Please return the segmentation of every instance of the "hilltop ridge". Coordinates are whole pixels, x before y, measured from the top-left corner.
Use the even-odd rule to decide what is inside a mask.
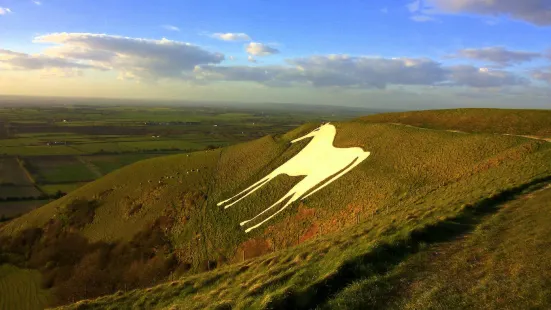
[[[460,109],[429,110],[421,111],[384,113],[371,115],[358,118],[358,120],[375,123],[396,123],[433,129],[455,130],[474,133],[490,133],[531,136],[551,138],[551,110],[502,109],[475,109],[464,108]]]

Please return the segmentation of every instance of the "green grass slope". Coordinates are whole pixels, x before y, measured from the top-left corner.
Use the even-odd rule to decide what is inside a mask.
[[[548,224],[551,220],[551,185],[541,189],[520,194],[516,199],[499,204],[496,209],[480,217],[481,221],[473,225],[472,232],[462,234],[450,241],[432,245],[409,258],[396,268],[381,277],[375,277],[359,281],[344,290],[328,304],[328,308],[343,309],[353,309],[371,307],[379,307],[403,309],[547,309],[551,303],[550,279],[551,275],[551,249],[548,244],[551,237],[551,229]]]
[[[374,221],[366,221],[337,233],[315,239],[295,247],[213,271],[183,278],[143,290],[135,290],[79,302],[61,309],[221,309],[229,308],[244,309],[372,309],[463,309],[467,308],[496,309],[548,308],[550,303],[548,290],[549,251],[547,246],[549,234],[548,220],[551,176],[505,190],[480,200],[475,204],[467,206],[454,215],[414,229],[405,237]],[[541,187],[548,187],[544,193]]]
[[[48,303],[51,298],[50,293],[40,288],[41,276],[39,272],[34,270],[28,270],[20,269],[16,267],[8,265],[0,265],[0,309],[21,310],[43,309]]]
[[[290,144],[290,140],[315,128],[314,124],[305,125],[284,135],[265,138],[223,149],[145,160],[116,171],[50,204],[0,226],[0,235],[12,244],[17,257],[30,256],[29,263],[44,274],[61,304],[71,300],[95,297],[119,291],[119,293],[84,302],[79,308],[152,308],[175,307],[203,309],[213,307],[262,308],[309,308],[328,305],[354,282],[366,277],[379,277],[419,250],[418,244],[431,241],[429,231],[448,235],[456,230],[456,222],[473,217],[476,212],[534,185],[547,182],[551,176],[551,143],[519,137],[478,133],[466,134],[359,121],[336,123],[337,135],[334,144],[339,147],[362,147],[372,154],[366,161],[331,185],[300,203],[295,204],[261,228],[246,235],[238,223],[256,214],[286,193],[300,178],[279,177],[235,206],[225,210],[215,205],[255,182],[301,150],[305,143]],[[46,250],[61,247],[61,252],[75,248],[63,244],[78,244],[81,251],[72,251],[69,259],[60,259]],[[29,253],[23,245],[31,242],[35,250]],[[171,279],[179,280],[157,285]],[[29,228],[39,231],[31,234]]]
[[[529,110],[507,109],[453,109],[449,110],[433,110],[409,112],[376,114],[360,118],[362,121],[376,123],[397,123],[421,127],[436,129],[458,130],[468,132],[476,132],[523,135],[531,135],[541,137],[551,137],[551,110]]]

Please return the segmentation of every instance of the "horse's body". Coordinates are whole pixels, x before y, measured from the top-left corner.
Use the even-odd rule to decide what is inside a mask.
[[[219,206],[231,201],[240,196],[240,198],[225,206],[227,208],[235,204],[254,192],[279,175],[285,174],[291,176],[306,176],[285,195],[271,206],[266,209],[254,217],[239,224],[242,226],[255,219],[290,197],[283,207],[261,222],[247,229],[246,233],[260,226],[284,210],[292,203],[300,199],[305,199],[350,171],[368,157],[371,154],[358,147],[348,148],[337,148],[332,145],[336,134],[336,128],[332,125],[328,123],[318,128],[307,135],[292,141],[294,143],[307,138],[313,137],[309,144],[299,153],[265,177],[233,197],[218,203]],[[322,185],[304,196],[308,191],[325,181]]]

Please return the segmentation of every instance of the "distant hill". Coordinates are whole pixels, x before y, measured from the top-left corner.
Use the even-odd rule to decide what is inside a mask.
[[[300,203],[295,203],[264,226],[247,234],[238,223],[257,214],[286,193],[301,178],[281,176],[227,210],[216,205],[256,182],[300,151],[309,141],[291,144],[290,141],[315,129],[320,124],[306,124],[281,136],[272,136],[222,149],[145,160],[118,170],[56,201],[0,226],[0,262],[41,271],[43,289],[48,289],[55,306],[89,298],[68,308],[195,308],[295,308],[390,307],[390,297],[398,298],[395,281],[411,276],[401,274],[401,262],[415,264],[414,257],[431,250],[441,242],[451,242],[483,227],[511,201],[535,191],[551,182],[551,142],[501,134],[545,136],[551,127],[541,115],[550,111],[509,111],[484,109],[463,111],[470,123],[456,122],[450,125],[444,120],[456,118],[453,111],[430,111],[374,115],[348,122],[335,123],[338,132],[333,145],[339,147],[360,147],[372,154],[354,170]],[[528,279],[523,289],[534,294],[543,280],[535,277],[532,282]],[[418,295],[416,305],[429,305],[430,300]],[[516,125],[507,127],[502,124],[504,119],[515,119]],[[388,123],[398,123],[443,130],[428,130]],[[449,274],[443,274],[439,281],[444,285]],[[520,258],[512,256],[507,264],[514,264]],[[532,116],[534,124],[521,127]],[[447,129],[478,133],[456,133]]]

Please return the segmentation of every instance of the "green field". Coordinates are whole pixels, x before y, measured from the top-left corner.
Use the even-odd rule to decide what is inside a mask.
[[[26,158],[26,166],[32,174],[35,181],[39,184],[72,183],[94,180],[99,175],[95,175],[78,157],[70,156],[42,156],[40,157]]]
[[[0,200],[23,197],[25,198],[32,197],[37,197],[41,195],[41,192],[35,187],[34,182],[28,174],[20,162],[20,159],[13,157],[0,157]]]
[[[85,182],[81,183],[74,183],[50,184],[40,185],[40,190],[48,195],[54,195],[59,191],[60,191],[64,193],[69,193],[73,191],[86,184],[88,182]]]
[[[105,175],[127,165],[131,164],[138,161],[160,156],[163,155],[151,154],[129,154],[127,155],[103,155],[85,156],[81,157],[84,161],[88,162],[98,168],[101,173]]]
[[[42,193],[33,185],[29,186],[0,186],[0,198],[5,199],[20,198],[39,197]]]
[[[0,185],[26,186],[32,185],[33,183],[19,163],[17,158],[11,157],[0,157]]]
[[[33,156],[56,155],[61,155],[59,156],[68,155],[75,155],[82,154],[82,152],[73,148],[66,146],[26,146],[4,147],[0,148],[0,155],[7,156]]]
[[[41,206],[49,201],[35,200],[22,201],[6,201],[0,202],[0,219],[3,215],[4,218],[11,218],[22,214]],[[55,194],[55,190],[52,194]]]

